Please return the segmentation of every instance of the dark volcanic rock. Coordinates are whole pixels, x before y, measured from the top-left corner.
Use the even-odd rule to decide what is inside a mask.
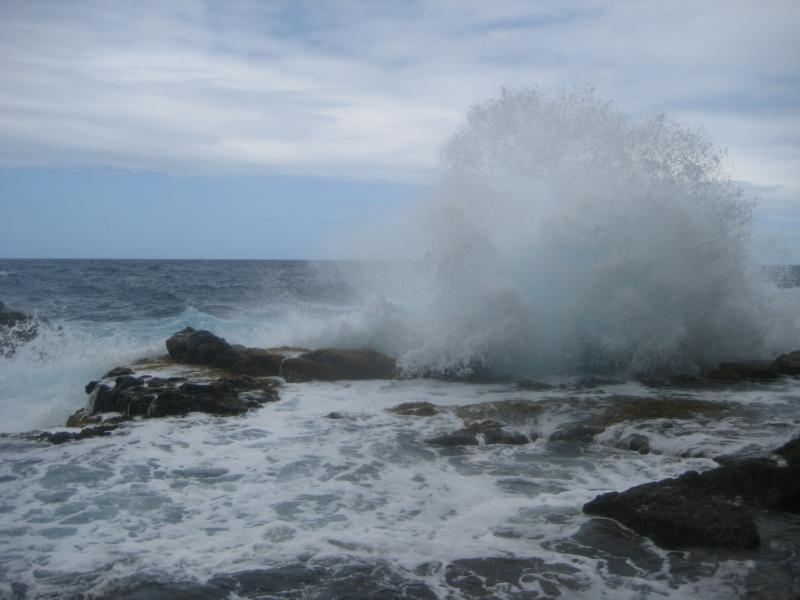
[[[98,598],[112,600],[223,600],[231,598],[273,598],[321,600],[336,600],[344,598],[351,600],[434,600],[438,597],[428,586],[417,581],[405,579],[385,564],[356,564],[348,563],[337,565],[291,563],[279,567],[218,575],[203,583],[161,581],[140,577],[117,583]]]
[[[796,437],[795,439],[791,440],[776,450],[775,453],[784,457],[788,464],[794,466],[800,466],[800,437]]]
[[[126,375],[131,375],[135,372],[133,370],[127,367],[119,367],[119,366],[112,369],[102,377],[105,378],[114,378]]]
[[[289,382],[353,380],[374,379],[393,379],[396,375],[396,365],[395,360],[379,352],[368,349],[334,349],[330,348],[309,352],[294,358],[288,358],[283,361],[281,375]]]
[[[496,599],[501,597],[506,598],[571,597],[569,591],[576,592],[586,587],[586,582],[581,579],[579,570],[574,566],[564,563],[549,563],[540,558],[485,557],[456,560],[448,565],[445,572],[445,578],[448,584],[460,592],[460,597]],[[529,591],[535,586],[542,590],[544,596]]]
[[[481,437],[485,444],[522,445],[532,441],[529,437],[522,434],[504,430],[502,424],[494,421],[485,421],[474,423],[463,429],[431,438],[427,442],[432,445],[445,447],[474,446],[479,445]]]
[[[779,356],[772,364],[776,371],[784,375],[800,375],[800,351],[797,351]]]
[[[437,406],[429,402],[423,401],[418,402],[409,402],[398,405],[389,409],[388,411],[401,416],[433,416],[440,413],[441,411]]]
[[[278,376],[285,356],[265,350],[245,347],[240,345],[231,345],[225,340],[205,330],[196,330],[188,327],[175,334],[166,341],[166,347],[171,358],[178,363],[203,365],[226,369],[239,374],[255,376]]]
[[[549,440],[553,442],[570,442],[589,443],[593,441],[596,435],[603,432],[605,428],[600,425],[588,424],[574,424],[561,428],[550,435]]]
[[[691,472],[679,478],[641,485],[621,493],[613,492],[599,496],[582,507],[585,513],[613,518],[640,534],[651,538],[660,546],[672,549],[691,547],[755,548],[761,543],[750,511],[743,507],[737,506],[718,496],[707,496],[705,490],[698,486],[688,485],[689,478],[696,478],[698,474]]]
[[[274,382],[247,376],[224,377],[208,382],[187,382],[182,377],[167,379],[124,375],[116,378],[113,387],[103,382],[96,384],[91,393],[89,415],[108,412],[118,412],[126,416],[159,417],[185,414],[195,411],[218,415],[233,415],[240,414],[265,402],[278,400]]]
[[[700,474],[690,471],[679,477],[641,485],[622,492],[605,493],[584,505],[583,510],[588,514],[613,518],[640,534],[651,538],[664,548],[717,547],[733,549],[753,548],[759,546],[759,538],[753,517],[754,510],[761,508],[800,512],[800,467],[778,467],[766,460],[752,459],[729,464]]]
[[[781,376],[781,372],[777,369],[773,363],[762,361],[750,361],[746,362],[733,362],[721,363],[718,367],[707,374],[708,379],[725,382],[735,382],[753,380],[772,380],[777,379]]]

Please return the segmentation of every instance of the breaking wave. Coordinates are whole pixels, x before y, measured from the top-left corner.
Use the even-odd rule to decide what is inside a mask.
[[[764,357],[798,344],[797,291],[778,290],[761,278],[751,250],[751,223],[754,204],[724,173],[723,156],[705,137],[662,114],[635,120],[587,90],[550,93],[535,89],[504,91],[498,98],[472,108],[463,127],[442,149],[442,171],[435,191],[402,226],[395,223],[363,238],[369,254],[391,260],[377,264],[367,286],[372,298],[359,312],[323,330],[303,334],[301,342],[368,344],[397,355],[410,373],[468,371],[480,367],[515,375],[545,371],[692,372],[724,359]]]

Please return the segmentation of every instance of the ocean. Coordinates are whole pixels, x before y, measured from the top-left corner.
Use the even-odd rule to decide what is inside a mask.
[[[451,361],[442,372],[448,377],[420,376],[420,338],[427,352],[440,347],[415,334],[398,341],[405,327],[390,326],[392,296],[374,294],[374,264],[351,262],[126,260],[0,260],[0,301],[41,318],[37,336],[0,362],[0,598],[624,598],[796,598],[800,592],[800,519],[789,514],[760,516],[759,529],[772,540],[755,550],[728,552],[704,550],[667,551],[609,520],[587,517],[580,507],[598,494],[717,465],[716,456],[766,454],[800,431],[800,380],[792,379],[728,386],[663,387],[642,381],[624,370],[575,369],[532,370],[543,385],[520,384],[518,373],[479,384],[454,380]],[[396,355],[408,376],[396,380],[287,383],[280,388],[280,400],[238,417],[188,416],[127,422],[110,435],[55,446],[26,436],[32,430],[60,431],[69,415],[87,404],[84,386],[113,367],[164,354],[164,339],[187,326],[211,331],[233,343],[262,347],[285,345],[372,345]],[[613,424],[588,443],[552,443],[550,434],[619,398],[658,399],[677,396],[720,406],[720,412],[688,419],[661,418]],[[511,426],[532,440],[524,445],[433,446],[428,439],[463,427],[456,408],[518,400],[542,406],[535,419],[509,417]],[[800,268],[781,267],[764,271],[765,285],[794,294],[800,284]],[[405,402],[427,402],[452,409],[428,417],[400,416],[386,410]],[[634,433],[648,437],[649,453],[633,452],[624,442]],[[386,263],[378,268],[382,277],[401,266]],[[474,320],[464,331],[481,329]],[[483,355],[480,365],[496,364]]]

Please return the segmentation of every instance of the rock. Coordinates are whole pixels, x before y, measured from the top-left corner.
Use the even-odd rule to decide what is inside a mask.
[[[169,338],[166,342],[166,347],[171,358],[176,362],[184,364],[194,364],[210,366],[229,370],[234,373],[255,376],[279,376],[284,356],[270,351],[229,344],[226,340],[204,330],[195,330],[191,327],[187,327]]]
[[[393,379],[396,375],[396,365],[395,360],[379,352],[368,349],[335,349],[329,348],[309,352],[293,358],[288,358],[282,363],[281,373],[286,381],[291,382],[379,379]]]
[[[718,403],[690,398],[672,397],[651,398],[647,397],[616,397],[612,406],[602,417],[602,424],[608,426],[625,421],[636,421],[658,419],[690,419],[699,416],[715,416],[723,414],[727,411],[727,407]]]
[[[589,424],[572,424],[564,427],[556,431],[549,436],[549,441],[554,442],[570,442],[589,443],[594,441],[595,436],[604,431],[605,427],[599,425]]]
[[[618,447],[637,452],[640,454],[650,454],[650,441],[647,436],[635,433],[625,437],[625,438],[620,441]]]
[[[478,446],[479,442],[475,433],[463,429],[457,431],[445,434],[428,439],[426,443],[436,446],[445,447]]]
[[[112,369],[103,376],[103,378],[115,378],[121,376],[127,375],[131,375],[135,372],[131,369],[126,367],[119,367],[119,366]]]
[[[190,412],[202,412],[218,415],[232,415],[241,414],[263,403],[278,400],[274,381],[245,376],[231,377],[222,377],[212,381],[188,382],[182,377],[165,379],[144,376],[138,377],[124,375],[116,378],[113,386],[101,381],[93,387],[88,414],[117,412],[127,416],[156,417],[184,415]]]
[[[5,327],[11,327],[32,320],[31,316],[25,313],[9,308],[2,302],[0,302],[0,326]]]
[[[584,513],[612,518],[642,535],[652,538],[658,545],[671,549],[695,547],[738,549],[756,548],[759,544],[759,537],[753,517],[754,510],[764,509],[800,512],[800,467],[778,467],[762,459],[744,459],[700,474],[690,471],[677,478],[640,485],[620,493],[614,492],[601,495],[583,506]]]
[[[419,402],[413,402],[403,403],[389,409],[389,412],[402,416],[433,416],[440,413],[442,411],[435,405],[425,401],[421,401]]]
[[[775,450],[775,454],[782,456],[786,460],[789,465],[796,466],[800,466],[800,436],[788,442]]]
[[[110,424],[91,427],[87,427],[77,432],[44,432],[38,436],[38,440],[46,441],[55,444],[59,444],[67,442],[85,439],[93,437],[100,437],[109,435],[111,431],[115,430],[119,426],[116,424]]]
[[[650,483],[635,487],[621,493],[613,492],[599,496],[582,507],[585,513],[613,518],[641,535],[651,538],[657,545],[670,549],[693,547],[718,547],[734,549],[756,548],[760,542],[753,518],[747,509],[737,506],[717,496],[707,496],[704,490],[686,484],[687,476],[697,477],[697,473],[691,472],[681,478]]]
[[[463,429],[450,433],[441,435],[427,440],[428,444],[445,447],[472,446],[480,445],[481,440],[488,445],[498,444],[513,445],[521,445],[529,443],[532,439],[522,434],[504,430],[502,424],[494,421],[484,421],[474,423]]]
[[[528,391],[544,391],[551,390],[555,388],[553,385],[538,381],[534,380],[525,379],[518,382],[517,385],[522,389]]]
[[[535,420],[542,412],[547,405],[542,402],[534,402],[527,400],[505,400],[501,401],[484,402],[456,407],[455,414],[466,421],[492,420],[511,425],[526,425]]]
[[[795,376],[800,375],[800,350],[779,356],[772,364],[772,365],[779,374]]]
[[[708,379],[730,383],[735,382],[754,380],[774,380],[779,378],[781,374],[772,363],[764,361],[749,361],[745,362],[732,362],[720,363],[718,367],[707,374]]]

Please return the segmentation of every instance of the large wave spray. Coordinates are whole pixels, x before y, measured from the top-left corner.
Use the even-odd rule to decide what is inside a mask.
[[[352,321],[316,341],[371,344],[397,355],[410,372],[469,370],[479,366],[510,374],[561,371],[691,372],[724,359],[765,356],[799,343],[797,315],[785,310],[781,298],[762,281],[750,254],[751,203],[722,171],[723,156],[701,135],[660,114],[639,122],[622,114],[587,90],[549,94],[538,90],[504,91],[499,98],[472,108],[463,128],[443,148],[441,178],[433,197],[391,245],[401,263],[380,265],[372,282],[373,303]],[[389,239],[385,231],[369,241]]]

